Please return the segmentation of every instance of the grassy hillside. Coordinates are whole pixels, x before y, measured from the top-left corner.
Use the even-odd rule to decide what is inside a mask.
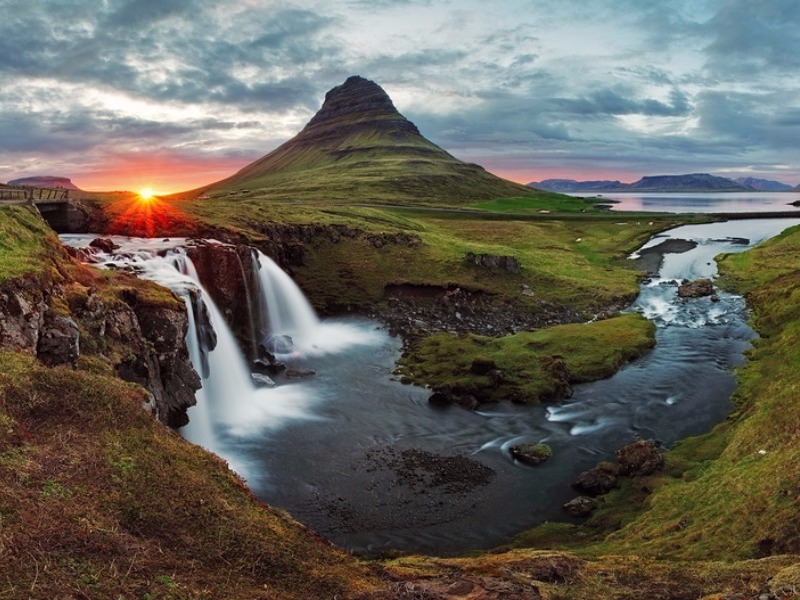
[[[374,82],[355,76],[329,91],[321,108],[301,132],[262,158],[247,166],[229,178],[187,195],[216,199],[234,196],[241,199],[248,198],[255,192],[268,199],[284,202],[418,204],[460,205],[512,196],[544,197],[553,196],[491,175],[478,165],[462,162],[422,136],[416,126],[398,112],[383,89]]]
[[[378,581],[363,565],[319,539],[282,512],[261,505],[221,460],[190,444],[159,423],[142,407],[149,399],[145,389],[114,377],[108,354],[116,351],[102,339],[82,338],[82,355],[75,367],[45,367],[32,356],[0,347],[0,598],[164,598],[331,598],[374,589]],[[60,249],[53,234],[25,208],[0,208],[0,230],[3,234],[1,297],[6,286],[18,294],[27,289],[39,297],[46,290],[51,311],[69,317],[71,301],[91,283],[93,293],[103,298],[136,293],[137,301],[159,304],[171,300],[152,285],[110,271],[94,277],[88,268],[73,265]]]

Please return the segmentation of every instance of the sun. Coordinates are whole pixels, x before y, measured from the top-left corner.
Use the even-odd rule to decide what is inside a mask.
[[[141,188],[138,193],[142,200],[150,200],[154,197],[155,193],[152,188]]]

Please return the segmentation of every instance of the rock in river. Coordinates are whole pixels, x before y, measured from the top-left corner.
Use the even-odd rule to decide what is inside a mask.
[[[685,282],[680,285],[678,289],[678,296],[682,298],[694,298],[714,295],[714,289],[711,280],[707,279],[699,279],[694,281]]]
[[[540,464],[546,460],[551,456],[552,452],[548,445],[541,443],[535,444],[523,444],[512,446],[509,450],[512,457],[521,462],[526,464],[535,466]]]

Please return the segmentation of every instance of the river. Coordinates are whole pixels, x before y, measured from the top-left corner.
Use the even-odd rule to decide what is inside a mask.
[[[370,554],[396,550],[444,555],[500,545],[518,532],[547,520],[569,520],[559,507],[576,494],[568,484],[581,471],[612,457],[615,449],[637,438],[654,439],[667,446],[679,439],[708,431],[728,414],[735,381],[730,368],[740,364],[754,332],[747,326],[743,298],[720,291],[718,303],[706,298],[678,300],[676,280],[715,276],[714,256],[723,252],[739,252],[800,222],[796,219],[758,219],[679,227],[654,238],[643,249],[674,238],[696,243],[690,251],[666,255],[658,276],[644,285],[630,310],[640,312],[657,324],[656,348],[606,380],[576,386],[573,397],[561,403],[535,406],[487,405],[474,412],[456,406],[437,408],[427,404],[428,390],[399,383],[392,374],[401,344],[376,322],[357,318],[322,320],[315,335],[315,342],[290,358],[292,368],[315,370],[314,377],[279,380],[277,389],[262,389],[247,397],[248,411],[227,411],[223,398],[204,398],[227,416],[213,423],[215,450],[246,478],[253,492],[263,501],[284,508],[321,535],[350,550]],[[545,442],[554,450],[551,460],[532,468],[513,462],[507,447],[522,442]],[[64,236],[65,243],[84,244],[74,236]]]

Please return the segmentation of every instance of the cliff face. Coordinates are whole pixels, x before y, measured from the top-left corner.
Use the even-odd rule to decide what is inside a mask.
[[[118,273],[109,280],[101,278],[88,269],[74,263],[64,254],[50,256],[54,268],[38,276],[7,280],[0,284],[0,348],[16,350],[37,357],[44,365],[74,367],[84,360],[99,361],[124,380],[139,383],[151,393],[151,410],[163,422],[175,428],[186,423],[186,408],[195,403],[194,394],[201,384],[189,361],[184,341],[188,322],[181,302],[160,299],[155,302],[148,299],[148,284]]]

